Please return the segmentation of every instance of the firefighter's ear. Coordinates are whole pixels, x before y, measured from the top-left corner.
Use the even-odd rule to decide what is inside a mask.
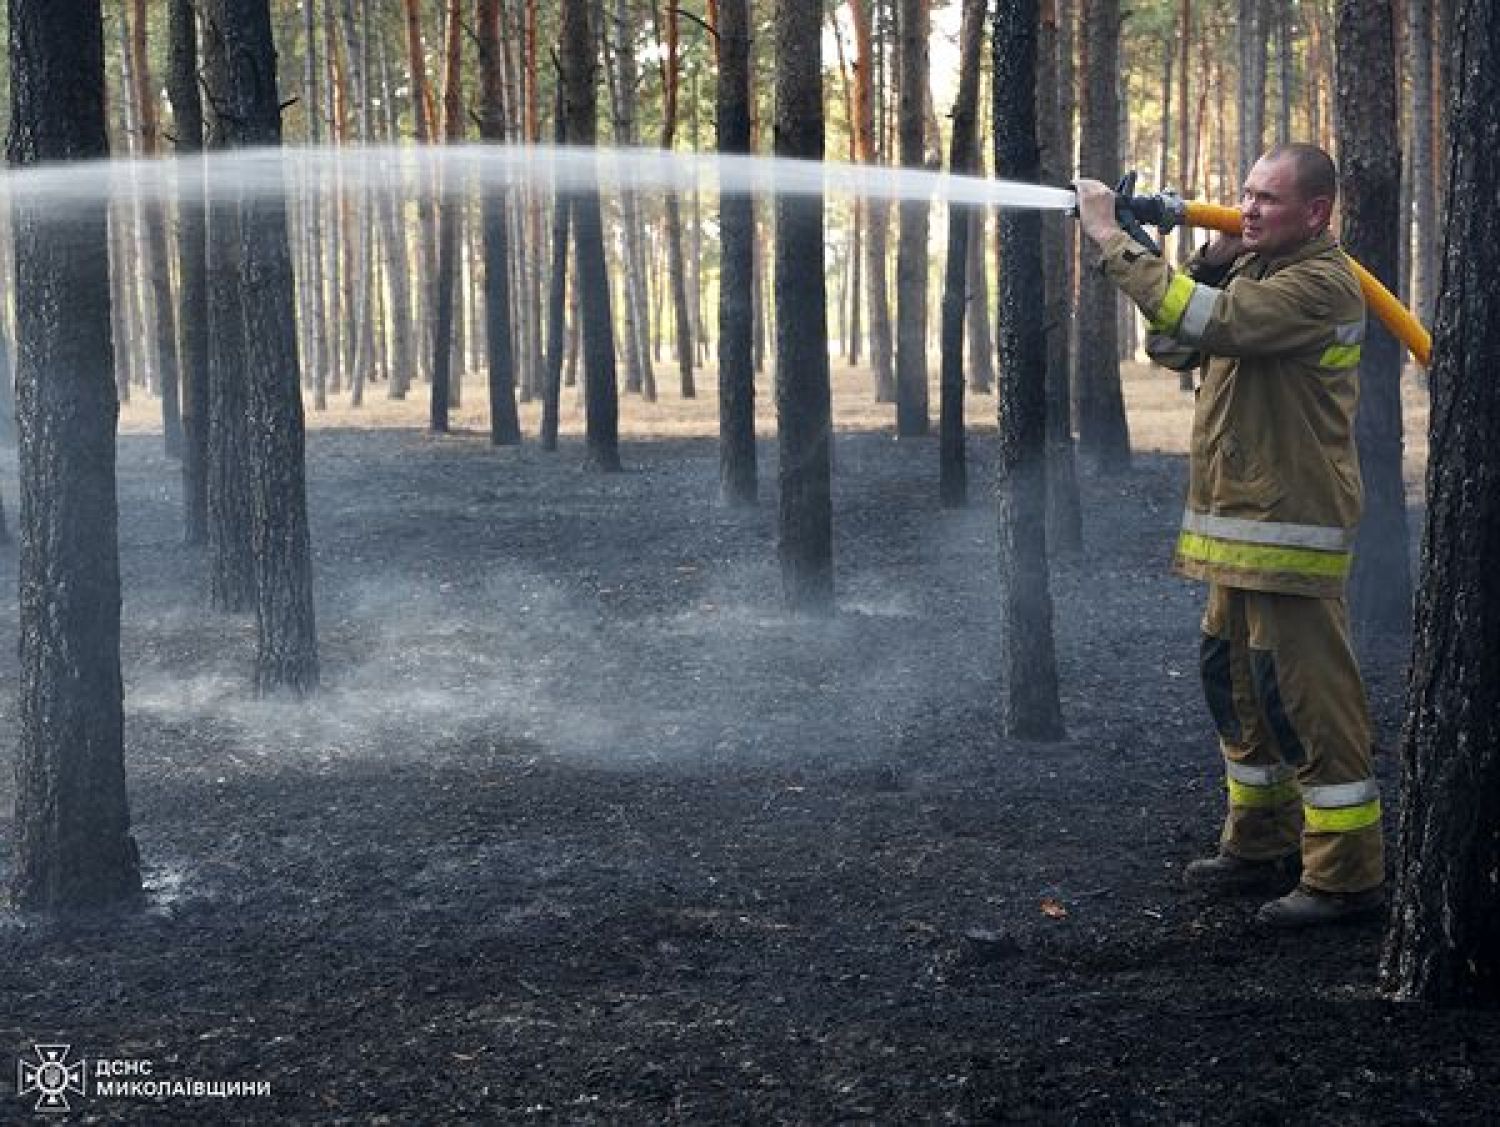
[[[1323,230],[1330,224],[1333,207],[1333,199],[1326,196],[1317,196],[1307,200],[1306,207],[1307,225],[1309,234],[1315,234]]]

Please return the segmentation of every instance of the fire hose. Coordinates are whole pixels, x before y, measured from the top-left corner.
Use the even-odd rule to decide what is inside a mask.
[[[1241,232],[1242,216],[1237,208],[1183,199],[1170,191],[1149,195],[1134,195],[1135,173],[1130,173],[1117,188],[1116,216],[1132,237],[1157,253],[1161,251],[1142,228],[1148,223],[1165,233],[1179,226],[1202,228],[1236,236]],[[1384,284],[1351,256],[1346,255],[1357,277],[1368,306],[1392,334],[1406,346],[1417,361],[1425,367],[1430,365],[1431,335],[1418,319]]]

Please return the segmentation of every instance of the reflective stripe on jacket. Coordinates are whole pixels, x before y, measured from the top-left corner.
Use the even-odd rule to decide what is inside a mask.
[[[1152,322],[1150,351],[1178,370],[1191,365],[1193,350],[1207,359],[1193,422],[1188,500],[1173,566],[1182,574],[1232,587],[1319,597],[1340,597],[1348,574],[1362,493],[1354,436],[1360,352],[1365,330],[1365,305],[1356,277],[1335,241],[1326,232],[1281,259],[1242,256],[1218,285],[1197,279],[1209,272],[1197,258],[1185,271],[1177,271],[1121,233],[1102,247],[1102,267]]]

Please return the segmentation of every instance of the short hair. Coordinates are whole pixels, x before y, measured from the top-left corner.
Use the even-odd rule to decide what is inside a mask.
[[[1277,145],[1266,153],[1264,159],[1271,161],[1286,159],[1292,162],[1295,184],[1305,200],[1325,196],[1332,202],[1337,199],[1337,170],[1334,162],[1327,152],[1319,146],[1302,142],[1291,142]]]

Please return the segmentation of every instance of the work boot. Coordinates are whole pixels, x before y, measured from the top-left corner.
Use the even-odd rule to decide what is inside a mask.
[[[1332,893],[1319,891],[1300,884],[1293,891],[1282,897],[1264,904],[1257,912],[1256,919],[1259,924],[1282,930],[1291,930],[1333,924],[1367,920],[1380,915],[1384,906],[1384,890],[1380,886],[1354,893]]]
[[[1207,892],[1227,895],[1272,892],[1296,883],[1301,871],[1300,854],[1290,854],[1276,859],[1252,860],[1222,852],[1213,857],[1194,861],[1185,866],[1183,881],[1190,887]]]

